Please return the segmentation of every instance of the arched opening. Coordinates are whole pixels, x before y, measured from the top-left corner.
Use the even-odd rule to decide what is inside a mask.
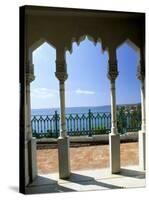
[[[107,52],[102,54],[101,43],[97,42],[96,45],[92,44],[94,43],[87,38],[89,37],[85,37],[83,41],[78,46],[76,42],[73,43],[72,50],[73,48],[72,53],[66,52],[67,70],[69,76],[67,81],[66,82],[66,92],[71,95],[66,95],[66,107],[73,107],[86,106],[90,107],[104,105],[109,105],[110,103],[110,99],[109,94],[107,91],[109,87],[109,82],[107,78],[107,64],[108,66],[107,60],[108,60],[107,56]]]
[[[140,87],[140,82],[137,78],[136,76],[137,72],[137,67],[139,59],[139,48],[133,43],[129,40],[126,40],[124,43],[119,46],[117,50],[118,68],[119,74],[116,81],[116,90],[117,102],[118,108],[117,106],[118,122],[118,129],[119,133],[126,135],[127,135],[128,139],[127,143],[125,145],[121,143],[121,166],[136,165],[138,165],[138,148],[137,133],[141,128],[141,110]],[[134,141],[129,138],[134,138]]]
[[[55,64],[56,56],[56,52],[55,48],[48,43],[43,41],[41,41],[32,47],[32,61],[34,65],[34,70],[35,80],[31,84],[31,109],[32,117],[31,119],[33,136],[37,138],[37,167],[39,175],[47,173],[58,172],[58,155],[57,146],[55,146],[54,150],[49,142],[46,146],[46,142],[43,141],[47,138],[56,138],[59,132],[55,129],[54,122],[55,111],[58,110],[59,104],[59,94],[58,81],[54,74],[56,69]]]
[[[104,168],[109,167],[108,150],[108,145],[102,146],[99,141],[100,134],[105,134],[110,131],[110,104],[109,81],[107,78],[107,74],[108,56],[107,52],[102,53],[102,48],[100,42],[95,43],[87,37],[82,37],[80,42],[73,42],[72,47],[71,53],[67,52],[66,53],[67,69],[68,75],[68,79],[66,82],[66,123],[67,131],[68,135],[78,142],[75,143],[71,142],[70,155],[71,166],[71,170],[94,169]],[[95,142],[92,143],[94,137]],[[96,143],[98,145],[92,145]]]
[[[55,68],[56,50],[50,45],[46,42],[39,47],[35,50],[33,52],[33,60],[34,68],[35,80],[32,82],[31,87],[31,92],[32,98],[31,105],[32,109],[49,108],[55,108],[59,106],[58,101],[58,82],[56,77],[55,76]]]
[[[85,36],[78,46],[75,41],[72,46],[72,53],[66,52],[66,56],[68,79],[66,82],[66,124],[67,134],[71,137],[75,138],[79,137],[79,141],[88,136],[97,137],[101,134],[109,133],[111,128],[110,119],[110,103],[109,80],[107,79],[108,53],[101,54],[102,50],[101,43],[94,43]],[[58,81],[55,76],[55,60],[56,54],[55,49],[51,47],[48,43],[44,43],[33,52],[33,61],[36,79],[31,83],[31,99],[32,115],[38,115],[35,123],[35,118],[32,118],[33,126],[33,137],[36,133],[37,140],[48,137],[49,138],[57,138],[59,131],[55,129],[55,122],[51,120],[55,120],[55,111],[59,111],[59,102]],[[117,99],[117,105],[134,104],[138,104],[137,100],[140,95],[139,86],[135,86],[140,82],[135,78],[137,59],[138,54],[135,54],[134,50],[130,48],[128,44],[125,43],[117,49],[118,67],[119,75],[116,81]],[[71,156],[71,169],[74,170],[82,169],[103,168],[109,167],[109,153],[108,146],[91,146],[88,148],[88,140],[84,139],[84,147],[74,148],[70,148]],[[58,171],[57,147],[53,149],[39,150],[37,152],[37,164],[39,173],[49,173]],[[122,165],[129,165],[130,159],[125,158],[128,153],[126,145],[121,145],[121,155]],[[128,87],[126,83],[131,80],[133,84]],[[133,95],[127,90],[131,88]],[[137,158],[135,153],[135,160],[137,163]],[[130,71],[130,64],[133,69]],[[121,96],[123,90],[124,97]],[[57,120],[57,125],[60,123]]]

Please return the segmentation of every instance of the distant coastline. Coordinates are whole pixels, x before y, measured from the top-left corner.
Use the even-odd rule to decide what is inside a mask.
[[[91,112],[110,112],[111,110],[111,105],[104,105],[102,106],[87,106],[71,107],[66,107],[65,112],[66,110],[66,114],[79,113],[77,114],[86,113],[89,111],[90,108]],[[37,109],[31,109],[32,115],[53,115],[55,112],[56,110],[59,114],[60,110],[60,108],[39,108]],[[132,103],[134,104],[130,103],[132,104],[119,104],[116,106],[127,106],[125,107],[137,106],[141,104],[139,103]]]
[[[96,106],[79,106],[65,107],[68,108],[88,108],[91,107],[89,108],[96,107],[101,107],[112,106],[110,105],[99,105],[101,106],[98,105]],[[136,104],[136,106],[142,103],[128,103],[126,104],[117,104],[117,106],[135,106]],[[34,108],[31,110],[35,110],[46,109],[59,109],[59,107],[53,107],[51,108]]]

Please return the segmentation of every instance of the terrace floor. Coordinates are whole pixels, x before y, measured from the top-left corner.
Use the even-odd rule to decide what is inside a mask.
[[[111,175],[108,168],[104,169],[88,170],[72,171],[71,174],[70,179],[66,180],[59,179],[58,174],[59,173],[44,174],[37,177],[32,184],[30,184],[26,189],[26,193],[28,194],[41,193],[57,193],[65,192],[86,191],[95,191],[111,189],[121,189],[134,188],[138,188],[145,187],[145,172],[143,171],[139,171],[139,168],[136,166],[128,166],[124,168],[121,168],[121,170],[120,174],[113,174]]]
[[[136,188],[145,187],[145,172],[140,170],[138,166],[138,142],[132,142],[130,143],[122,143],[120,147],[121,151],[121,170],[120,174],[111,174],[109,168],[109,154],[108,145],[97,145],[74,147],[70,147],[71,169],[71,175],[69,179],[65,180],[59,179],[58,168],[58,157],[57,148],[41,149],[37,150],[38,176],[33,183],[26,187],[26,194],[43,193],[57,193],[64,192],[87,191],[94,191],[110,189],[117,189]]]
[[[109,145],[93,145],[89,146],[86,145],[84,146],[70,147],[70,152],[71,170],[80,170],[108,168],[109,166]],[[57,148],[51,148],[49,144],[50,148],[46,149],[41,149],[37,150],[37,158],[38,174],[45,174],[58,172],[58,152]],[[127,166],[138,165],[138,142],[132,142],[128,143],[121,143],[120,147],[121,153],[121,167]]]

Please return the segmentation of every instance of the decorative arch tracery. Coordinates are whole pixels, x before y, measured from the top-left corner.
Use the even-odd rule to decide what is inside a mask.
[[[89,41],[90,41],[96,46],[98,42],[102,44],[101,45],[102,54],[106,49],[103,43],[101,38],[96,36],[93,36],[89,34],[82,34],[84,35],[76,36],[72,37],[68,44],[65,46],[65,51],[67,51],[67,49],[70,53],[71,55],[72,51],[72,45],[75,41],[76,42],[78,46],[79,46],[82,41],[85,40],[86,36]]]
[[[140,132],[140,141],[142,141],[139,148],[139,154],[141,159],[140,163],[143,169],[145,168],[145,154],[144,150],[145,142],[145,109],[144,72],[141,71],[145,64],[144,59],[144,41],[142,36],[144,36],[144,15],[130,14],[107,12],[102,12],[95,15],[91,12],[86,15],[84,10],[78,11],[70,17],[70,12],[67,16],[67,8],[64,16],[62,7],[57,14],[52,13],[51,8],[48,8],[48,12],[44,12],[44,8],[40,7],[33,11],[34,14],[32,16],[32,7],[28,7],[29,11],[24,17],[27,17],[29,23],[26,24],[28,37],[27,45],[25,51],[26,55],[24,55],[26,62],[32,61],[32,52],[45,42],[55,47],[57,52],[57,57],[56,61],[57,69],[57,74],[60,84],[61,115],[61,137],[59,141],[59,145],[65,144],[60,152],[61,161],[60,165],[61,169],[60,174],[60,178],[65,178],[70,176],[69,160],[69,152],[68,148],[69,144],[65,130],[65,87],[64,83],[67,76],[66,66],[64,54],[66,50],[72,51],[72,44],[75,40],[78,45],[87,36],[95,45],[99,40],[102,46],[102,50],[108,49],[109,55],[109,76],[111,84],[111,93],[112,117],[113,115],[111,132],[114,133],[111,137],[110,142],[110,153],[111,151],[110,160],[110,168],[112,173],[116,173],[120,171],[119,154],[120,156],[119,147],[119,140],[116,129],[115,98],[115,80],[118,74],[117,70],[116,49],[125,41],[134,49],[140,48],[141,60],[139,75],[142,84],[141,88],[142,92],[142,107],[144,104],[142,115],[142,132]],[[32,158],[33,152],[27,153],[26,156],[30,155],[29,159],[26,157],[27,162],[25,168],[27,172],[25,172],[25,184],[29,184],[29,179],[33,179],[36,175],[36,170],[28,169],[28,166],[32,166],[35,160]],[[29,81],[27,87],[26,94],[27,98],[26,103],[26,112],[27,126],[25,127],[29,127],[30,110],[29,95]],[[32,132],[28,129],[26,136],[28,136],[26,144],[26,149],[31,149],[31,147],[35,147],[35,145],[29,145],[34,142],[28,133]],[[29,69],[33,66],[27,63],[26,69]],[[63,173],[63,167],[65,163],[65,173]],[[65,151],[67,155],[63,156],[64,147]],[[63,159],[66,159],[63,165]],[[28,72],[32,72],[31,70],[25,71]],[[115,143],[115,139],[118,141]],[[115,137],[113,142],[113,138]]]
[[[140,52],[140,48],[130,39],[128,38],[124,40],[117,46],[117,50],[118,49],[125,43],[129,45],[129,47],[131,47],[134,51],[138,53],[138,56]]]
[[[29,60],[32,64],[32,53],[38,48],[45,43],[46,43],[56,49],[56,47],[52,44],[54,43],[52,43],[46,39],[44,38],[40,38],[40,39],[33,43],[29,48]]]

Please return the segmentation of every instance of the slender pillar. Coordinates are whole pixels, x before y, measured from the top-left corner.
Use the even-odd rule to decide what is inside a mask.
[[[26,185],[31,182],[33,181],[37,174],[37,170],[36,155],[36,139],[32,137],[31,117],[31,112],[30,95],[30,84],[34,79],[35,78],[33,74],[33,65],[32,65],[29,63],[27,63],[26,68],[26,75],[25,73],[26,81],[26,117],[25,115],[26,120],[26,124],[25,139],[25,168],[27,176],[26,181]]]
[[[66,129],[65,114],[65,85],[64,81],[59,81],[60,95],[60,134],[59,138],[63,138],[67,137]]]
[[[139,64],[138,69],[137,78],[140,80],[141,84],[141,112],[142,116],[141,123],[141,129],[138,134],[139,144],[139,166],[141,170],[145,170],[146,168],[146,154],[145,150],[146,140],[146,125],[145,108],[145,68],[143,62],[140,62],[140,66]]]
[[[117,122],[116,118],[117,120],[116,111],[116,99],[115,84],[115,80],[111,79],[110,81],[111,87],[111,133],[112,135],[116,135],[118,134],[117,129]]]
[[[26,73],[26,116],[27,116],[26,120],[27,124],[26,127],[27,125],[26,129],[27,129],[26,139],[30,140],[31,138],[32,140],[32,136],[31,121],[31,111],[30,96],[30,82],[34,80],[34,79],[33,75],[32,75],[28,73]]]
[[[60,135],[58,139],[58,148],[59,166],[59,178],[64,179],[65,179],[69,178],[70,174],[70,162],[69,145],[69,138],[67,135],[66,130],[65,113],[65,80],[66,80],[68,76],[66,72],[66,65],[65,61],[62,62],[56,61],[56,68],[57,70],[55,74],[59,81],[59,85],[60,101]]]
[[[109,135],[109,144],[110,162],[110,172],[113,173],[119,173],[120,171],[120,136],[118,133],[117,128],[116,105],[116,101],[115,82],[117,75],[118,77],[117,64],[115,50],[115,48],[112,52],[112,54],[110,51],[109,60],[109,66],[108,77],[110,81],[111,89],[111,132]]]

